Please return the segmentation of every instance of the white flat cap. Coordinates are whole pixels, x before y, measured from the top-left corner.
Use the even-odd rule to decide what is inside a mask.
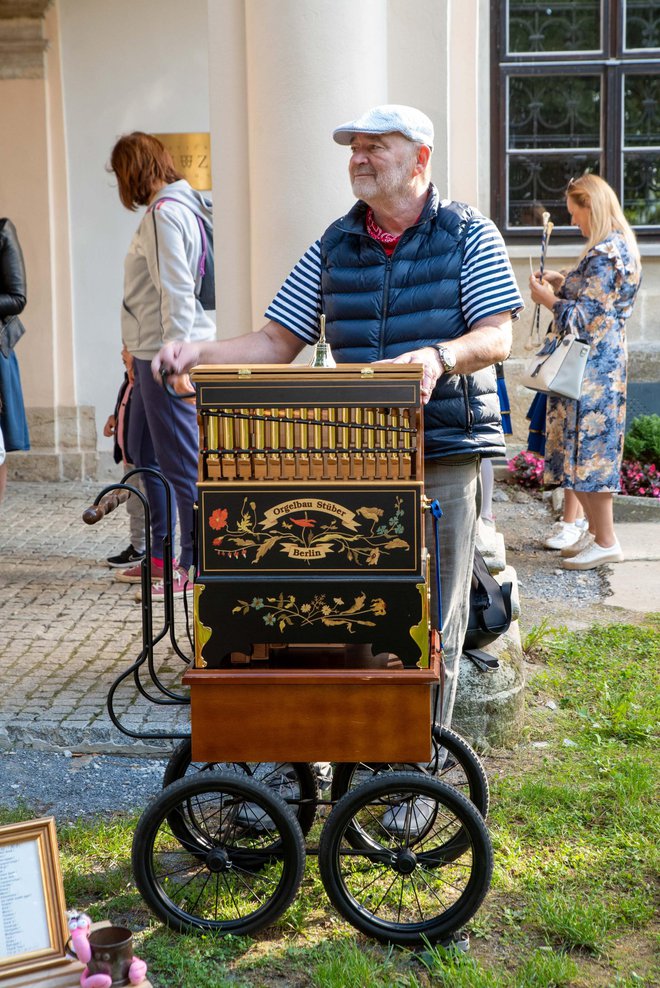
[[[418,109],[404,105],[388,104],[372,108],[357,119],[341,125],[333,131],[333,138],[336,143],[349,146],[354,135],[359,133],[374,134],[401,133],[409,140],[426,145],[432,149],[434,140],[434,130],[432,121]]]

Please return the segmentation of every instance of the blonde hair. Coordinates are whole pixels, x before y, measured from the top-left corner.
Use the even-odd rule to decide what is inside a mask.
[[[570,181],[565,194],[567,200],[571,199],[576,205],[590,209],[590,231],[585,248],[580,256],[580,261],[592,247],[604,240],[613,232],[619,232],[624,238],[638,269],[641,265],[640,253],[634,232],[626,219],[616,194],[605,180],[594,174],[586,174]]]

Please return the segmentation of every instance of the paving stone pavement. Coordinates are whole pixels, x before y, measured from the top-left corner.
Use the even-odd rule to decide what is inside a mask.
[[[0,512],[0,659],[3,669],[0,696],[0,751],[23,745],[49,751],[136,753],[163,753],[171,750],[171,742],[156,740],[140,741],[123,736],[113,724],[106,709],[107,691],[115,679],[136,660],[142,648],[141,609],[135,598],[136,586],[115,581],[104,559],[128,545],[127,515],[123,506],[94,526],[83,524],[82,513],[104,486],[100,483],[42,483],[10,482]],[[116,692],[116,710],[125,726],[136,733],[189,733],[189,709],[187,705],[156,705],[140,695],[131,676]],[[184,694],[179,681],[186,666],[165,638],[155,649],[155,666],[166,687]],[[183,603],[177,601],[175,615],[177,639],[186,655],[192,653],[185,632]],[[162,627],[163,605],[154,604],[154,625],[157,631]]]

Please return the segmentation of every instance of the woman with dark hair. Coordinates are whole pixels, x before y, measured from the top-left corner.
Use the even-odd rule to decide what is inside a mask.
[[[138,131],[121,137],[112,150],[109,169],[116,175],[120,200],[129,211],[147,207],[131,243],[125,262],[124,295],[122,306],[122,342],[132,358],[134,384],[128,442],[136,466],[160,469],[174,490],[179,519],[181,552],[174,574],[174,596],[183,596],[192,562],[193,505],[196,493],[198,431],[194,404],[172,398],[151,376],[150,363],[163,344],[172,341],[202,342],[215,339],[215,322],[197,298],[204,241],[200,225],[212,230],[212,205],[177,172],[170,154],[157,138]],[[165,494],[161,483],[145,473],[152,528],[152,576],[157,581],[152,591],[156,597],[163,595],[163,541],[167,533]],[[121,582],[140,582],[140,565],[116,575]],[[186,382],[172,380],[173,385],[187,391]]]
[[[565,275],[547,269],[541,282],[535,274],[530,279],[532,301],[545,306],[553,313],[555,334],[570,331],[591,343],[580,400],[549,396],[546,422],[545,482],[573,490],[589,521],[589,528],[575,544],[561,549],[563,567],[584,570],[624,559],[613,526],[613,493],[618,491],[625,421],[627,360],[625,323],[631,313],[641,278],[640,255],[636,240],[612,188],[598,176],[587,174],[570,182],[565,196],[573,225],[578,226],[587,242],[576,268]]]
[[[0,218],[0,502],[4,496],[7,474],[6,451],[25,451],[30,449],[29,433],[23,399],[19,368],[14,349],[16,343],[25,331],[19,316],[26,304],[26,278],[22,252],[14,224],[8,218]]]

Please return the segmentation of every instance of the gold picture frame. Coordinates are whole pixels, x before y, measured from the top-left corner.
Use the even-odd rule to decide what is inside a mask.
[[[182,133],[159,133],[154,135],[165,147],[171,154],[176,170],[187,180],[193,189],[204,192],[212,190],[211,157],[211,143],[210,132]]]
[[[68,935],[64,893],[54,817],[49,817],[0,826],[0,986],[4,979],[66,963],[66,946]]]

